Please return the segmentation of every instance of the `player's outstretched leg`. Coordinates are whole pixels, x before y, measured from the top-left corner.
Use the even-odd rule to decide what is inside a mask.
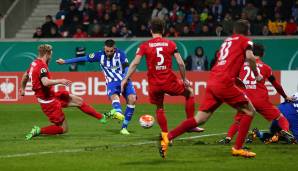
[[[160,144],[159,151],[162,157],[165,158],[165,157],[167,153],[168,146],[170,141],[182,134],[195,127],[204,123],[208,120],[212,113],[211,112],[207,112],[199,111],[195,117],[189,118],[185,120],[178,126],[167,134],[162,134],[161,139],[159,143]],[[167,135],[167,137],[164,136]]]
[[[134,112],[135,106],[136,105],[130,105],[128,104],[126,108],[124,122],[123,120],[122,127],[120,133],[124,135],[128,135],[130,134],[128,130],[127,129],[128,125],[132,118]]]
[[[238,132],[239,128],[240,121],[242,116],[243,116],[243,113],[242,112],[238,112],[235,116],[234,118],[234,122],[231,125],[227,133],[226,137],[225,137],[222,139],[218,141],[218,143],[223,144],[229,144],[233,138],[236,133]]]
[[[242,117],[240,122],[238,134],[234,147],[233,146],[231,152],[233,156],[240,156],[248,158],[255,157],[256,155],[256,153],[254,153],[242,148],[246,138],[250,126],[253,119],[254,112],[255,112],[253,107],[250,103],[248,104],[244,104],[240,106],[239,105],[239,110],[243,111],[245,113]]]
[[[191,118],[194,117],[195,109],[195,100],[193,91],[191,87],[187,87],[189,88],[185,89],[184,95],[185,97],[185,110],[187,118]],[[187,131],[190,132],[203,132],[205,129],[204,128],[196,127],[194,128],[193,128]]]
[[[106,119],[105,115],[102,114],[98,112],[92,107],[86,103],[85,103],[81,97],[70,94],[69,95],[70,99],[68,105],[70,107],[78,107],[78,109],[92,117],[93,117],[99,120],[100,123],[106,123]]]
[[[30,133],[27,134],[25,138],[27,139],[25,140],[29,140],[33,138],[34,137],[41,135],[53,135],[62,134],[66,132],[67,132],[68,128],[67,123],[65,120],[62,125],[63,126],[55,125],[51,125],[44,127],[41,128],[37,126],[34,126],[30,132]]]
[[[135,108],[136,99],[137,99],[135,94],[131,94],[127,96],[127,106],[125,112],[125,116],[124,120],[122,124],[122,127],[120,131],[120,134],[127,135],[131,134],[130,133],[127,128],[130,121],[131,121]]]

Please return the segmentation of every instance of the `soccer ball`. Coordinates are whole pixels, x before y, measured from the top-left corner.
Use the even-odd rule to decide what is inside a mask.
[[[139,121],[139,125],[140,123],[141,127],[146,128],[151,128],[153,125],[155,120],[153,116],[147,114],[143,114],[145,115],[140,116]]]

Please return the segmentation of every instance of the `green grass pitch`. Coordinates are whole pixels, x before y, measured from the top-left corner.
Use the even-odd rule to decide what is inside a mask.
[[[42,113],[38,105],[6,105],[0,104],[0,171],[13,170],[29,171],[36,170],[59,170],[80,171],[99,170],[104,171],[108,170],[115,171],[138,170],[142,171],[163,170],[179,171],[190,170],[252,170],[298,170],[297,158],[298,150],[298,145],[288,145],[278,144],[264,145],[258,142],[249,145],[258,156],[254,159],[235,158],[230,155],[231,145],[219,145],[215,142],[223,137],[229,126],[232,121],[235,110],[227,106],[222,106],[214,115],[204,127],[207,130],[203,133],[187,133],[180,137],[189,137],[206,135],[206,137],[197,137],[193,139],[175,140],[173,146],[169,148],[167,159],[164,160],[160,158],[155,141],[159,132],[159,128],[156,123],[151,129],[144,129],[139,126],[138,119],[141,114],[149,114],[153,115],[155,110],[153,106],[149,105],[137,105],[136,112],[128,129],[133,133],[127,137],[119,134],[121,124],[114,120],[110,120],[107,124],[103,125],[99,124],[96,120],[84,114],[75,108],[64,109],[70,130],[66,135],[37,137],[29,141],[25,141],[24,136],[34,125],[43,126],[50,124]],[[169,127],[172,128],[185,118],[183,105],[166,105],[166,111],[168,119]],[[252,127],[257,127],[261,129],[266,129],[270,124],[258,115],[254,120]],[[94,105],[98,111],[108,111],[111,107],[108,105]]]

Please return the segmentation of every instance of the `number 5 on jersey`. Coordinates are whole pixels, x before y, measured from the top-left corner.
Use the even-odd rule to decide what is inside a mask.
[[[156,70],[165,70],[166,68],[166,66],[162,66],[164,63],[164,57],[161,53],[162,50],[163,52],[163,48],[161,47],[157,47],[156,49],[157,57],[161,59],[160,60],[158,63],[157,61]]]

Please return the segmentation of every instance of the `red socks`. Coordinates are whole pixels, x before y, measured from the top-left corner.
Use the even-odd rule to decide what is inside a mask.
[[[96,110],[84,102],[83,103],[79,109],[83,112],[89,115],[98,119],[100,119],[104,116],[103,115],[97,112],[96,111]]]
[[[171,140],[182,134],[187,131],[197,126],[198,125],[195,119],[192,117],[193,118],[189,118],[185,120],[177,127],[170,132],[169,131],[168,136],[169,140]]]
[[[233,139],[233,137],[238,131],[239,127],[239,123],[238,122],[234,122],[230,127],[227,133],[227,136],[225,137],[228,137],[232,139]]]
[[[157,121],[163,133],[164,132],[168,132],[167,121],[165,114],[163,109],[157,109],[156,111],[156,115]]]
[[[245,113],[242,117],[240,122],[238,135],[236,139],[236,141],[234,147],[234,148],[239,149],[241,149],[244,143],[248,132],[253,118],[254,117],[246,114]]]
[[[185,111],[187,115],[187,118],[190,118],[194,116],[195,110],[195,100],[194,96],[190,96],[192,97],[186,98],[185,105]]]
[[[61,126],[52,125],[45,127],[41,128],[41,129],[40,133],[43,134],[51,135],[62,134],[64,130],[63,129]]]
[[[289,123],[287,119],[286,119],[282,114],[278,121],[279,126],[282,130],[287,131],[289,131]]]
[[[241,112],[237,111],[239,112],[234,116],[234,121],[232,125],[230,127],[227,134],[227,137],[230,137],[232,139],[234,135],[238,132],[241,119],[244,114],[245,116],[245,113]]]

